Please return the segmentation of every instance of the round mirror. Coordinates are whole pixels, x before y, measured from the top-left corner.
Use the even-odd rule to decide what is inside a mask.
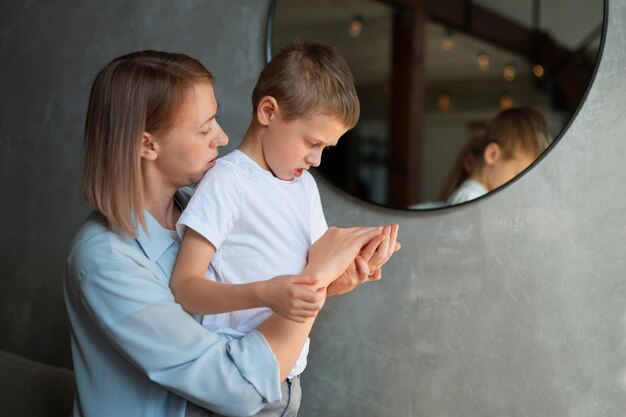
[[[273,0],[269,14],[267,58],[291,41],[315,41],[334,45],[350,64],[361,104],[360,122],[340,140],[338,146],[326,151],[319,169],[335,184],[352,195],[373,203],[395,208],[433,209],[470,201],[499,188],[529,167],[563,130],[579,106],[591,81],[600,49],[604,8],[602,0],[555,1],[527,0],[457,0],[435,1],[405,0]]]

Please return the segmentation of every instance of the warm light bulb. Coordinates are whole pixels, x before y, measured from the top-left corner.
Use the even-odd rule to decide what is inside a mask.
[[[448,111],[451,107],[451,97],[449,93],[443,93],[439,94],[437,102],[438,106],[438,109],[443,112],[444,112]]]
[[[503,93],[500,97],[499,101],[499,105],[502,110],[510,109],[513,105],[513,100],[511,96],[507,93]]]
[[[486,53],[482,52],[477,55],[477,62],[480,70],[483,71],[487,71],[489,67],[489,57]]]
[[[542,65],[538,64],[534,65],[532,70],[534,75],[538,78],[542,77],[544,74],[544,68]]]
[[[352,19],[349,26],[349,32],[350,36],[355,38],[359,36],[360,35],[363,28],[363,21],[362,17],[358,16],[356,16],[352,18]]]
[[[444,34],[442,38],[442,48],[446,51],[447,51],[451,50],[454,44],[454,39],[452,35],[452,31],[449,29],[447,29]]]
[[[506,81],[513,81],[516,75],[516,66],[513,64],[506,64],[503,71],[503,76]]]

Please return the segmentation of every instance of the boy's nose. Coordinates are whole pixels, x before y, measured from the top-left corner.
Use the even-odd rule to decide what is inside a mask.
[[[321,159],[321,152],[318,153],[310,154],[306,162],[312,166],[314,167],[318,167],[320,165]]]

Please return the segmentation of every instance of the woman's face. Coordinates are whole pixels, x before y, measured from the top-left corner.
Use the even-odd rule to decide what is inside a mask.
[[[186,185],[197,183],[206,171],[214,166],[218,153],[218,147],[228,144],[228,137],[217,122],[217,114],[218,106],[211,83],[197,83],[187,94],[180,109],[174,119],[173,127],[168,131],[155,137],[158,147],[158,158],[154,161],[158,170],[164,181],[169,183],[177,188]]]

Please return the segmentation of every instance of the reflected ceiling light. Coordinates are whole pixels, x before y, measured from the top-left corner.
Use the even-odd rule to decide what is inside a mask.
[[[488,55],[484,52],[480,52],[477,56],[477,62],[480,70],[483,71],[487,71],[489,67],[490,60]]]
[[[512,96],[508,93],[505,92],[500,95],[499,102],[500,109],[505,110],[511,108],[513,105],[513,101]]]
[[[538,64],[537,64],[533,66],[532,70],[535,77],[540,78],[544,75],[544,68],[542,65]]]
[[[446,51],[447,51],[451,50],[454,44],[454,39],[452,35],[452,30],[448,28],[449,29],[446,29],[442,38],[442,48]]]
[[[516,66],[513,64],[506,64],[503,71],[503,76],[506,81],[513,81],[516,75]]]
[[[361,33],[363,26],[363,19],[360,15],[355,15],[352,19],[349,26],[349,32],[350,36],[354,38],[358,37]]]
[[[438,95],[437,104],[439,111],[443,112],[447,112],[451,107],[452,101],[451,103],[451,98],[450,94],[446,92],[443,92]]]

